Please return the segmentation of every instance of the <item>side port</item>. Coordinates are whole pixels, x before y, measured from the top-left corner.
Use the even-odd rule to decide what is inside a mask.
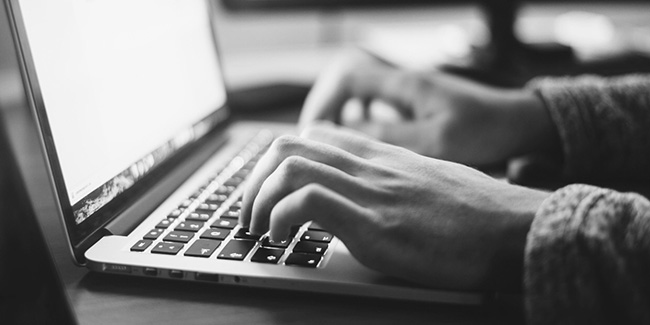
[[[132,272],[132,270],[131,266],[114,264],[103,264],[103,271],[107,272],[120,273],[124,273],[128,274]]]
[[[143,270],[143,274],[149,276],[157,276],[158,274],[158,270],[156,268],[146,267]]]
[[[195,280],[199,281],[216,282],[220,282],[219,274],[201,273],[197,272],[195,275]]]
[[[170,270],[169,273],[170,278],[174,278],[181,279],[184,277],[184,272],[179,270]]]

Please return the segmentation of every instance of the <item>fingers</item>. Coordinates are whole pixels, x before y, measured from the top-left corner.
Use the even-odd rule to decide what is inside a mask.
[[[348,126],[353,129],[368,135],[378,140],[391,144],[409,149],[423,154],[426,149],[428,155],[432,155],[437,151],[435,147],[438,142],[439,130],[429,121],[417,121],[381,122],[357,122]]]
[[[421,78],[413,74],[390,65],[366,54],[358,54],[350,58],[339,60],[330,67],[319,77],[307,98],[300,116],[299,127],[303,128],[312,121],[319,120],[328,120],[336,123],[340,122],[341,111],[345,103],[352,98],[359,98],[366,103],[371,99],[382,99],[392,104],[404,114],[410,115],[414,95],[419,92]]]
[[[247,182],[247,185],[243,195],[243,203],[241,216],[239,221],[241,225],[246,226],[250,225],[253,208],[253,201],[257,196],[263,184],[266,180],[278,167],[284,161],[289,157],[300,157],[329,166],[338,170],[342,173],[354,175],[363,166],[361,158],[341,149],[311,140],[296,137],[284,136],[277,139],[271,146],[268,151],[260,160],[256,166]],[[289,172],[285,175],[288,179],[294,177]],[[289,164],[289,168],[296,167]]]
[[[301,133],[301,137],[338,147],[364,159],[371,159],[377,155],[390,150],[386,143],[409,149],[418,152],[425,152],[429,155],[434,155],[440,151],[439,140],[440,127],[435,126],[434,121],[422,120],[414,121],[384,122],[357,122],[345,127],[336,125],[332,123],[323,121],[313,123]]]
[[[351,197],[358,193],[363,192],[363,185],[357,178],[330,166],[297,156],[291,156],[284,160],[278,167],[263,183],[253,203],[250,226],[251,232],[259,234],[265,233],[268,229],[269,223],[269,217],[274,206],[285,197],[298,190],[310,184],[319,184],[331,189],[344,196]],[[312,211],[302,211],[309,215]]]
[[[270,214],[271,225],[270,234],[273,240],[282,240],[287,238],[290,226],[296,224],[301,224],[311,220],[326,228],[330,232],[348,244],[354,244],[354,238],[360,238],[354,234],[362,229],[359,225],[365,224],[365,220],[370,219],[370,212],[341,195],[319,184],[309,184],[286,196],[275,205]]]
[[[378,145],[380,145],[377,141],[367,134],[356,131],[356,130],[336,125],[330,122],[324,121],[320,121],[311,124],[303,130],[300,136],[303,138],[323,143],[339,148],[359,157],[367,159],[371,158],[376,153]]]

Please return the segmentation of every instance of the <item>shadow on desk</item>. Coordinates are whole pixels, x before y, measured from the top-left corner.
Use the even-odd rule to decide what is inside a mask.
[[[113,275],[89,273],[79,282],[75,299],[80,318],[87,319],[92,316],[95,324],[112,323],[137,323],[168,324],[190,323],[195,324],[395,324],[430,324],[434,323],[463,324],[521,323],[521,317],[513,314],[504,319],[503,314],[497,315],[494,308],[431,304],[297,292],[267,289],[237,287],[155,279],[142,279]]]

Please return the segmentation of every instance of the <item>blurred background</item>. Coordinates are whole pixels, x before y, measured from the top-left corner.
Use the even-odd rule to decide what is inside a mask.
[[[525,1],[503,0],[480,1],[408,0],[401,1],[375,0],[338,1],[334,0],[219,0],[217,4],[217,30],[227,81],[231,87],[237,88],[281,82],[309,85],[332,57],[346,48],[363,47],[397,64],[411,68],[426,69],[450,63],[454,66],[473,66],[469,75],[507,86],[518,86],[536,74],[585,73],[618,74],[649,69],[650,37],[650,1]],[[488,54],[475,54],[491,47],[491,43],[501,43]],[[495,79],[495,70],[502,76]],[[519,41],[527,46],[515,45]]]

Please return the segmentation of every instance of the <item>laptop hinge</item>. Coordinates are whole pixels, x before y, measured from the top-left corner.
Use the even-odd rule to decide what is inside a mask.
[[[182,163],[158,182],[133,204],[105,226],[105,230],[112,235],[119,235],[126,236],[132,231],[154,210],[168,197],[201,166],[228,140],[226,133],[218,132],[210,141],[193,152],[192,157]]]

